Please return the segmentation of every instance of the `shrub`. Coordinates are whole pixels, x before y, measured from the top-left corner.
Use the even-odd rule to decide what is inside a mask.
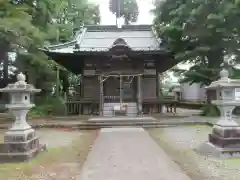
[[[202,112],[202,116],[216,117],[220,116],[220,111],[215,105],[211,104],[207,104],[205,105],[201,108]]]
[[[58,97],[57,97],[52,96],[48,97],[36,99],[36,107],[35,107],[30,111],[30,115],[37,115],[41,116],[52,115],[64,115],[65,110],[65,106],[63,101],[62,99]]]

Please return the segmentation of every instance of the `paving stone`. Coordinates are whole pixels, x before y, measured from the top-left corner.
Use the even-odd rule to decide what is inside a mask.
[[[113,128],[109,129],[102,129],[91,150],[86,161],[85,162],[81,171],[76,180],[176,180],[190,180],[190,178],[185,174],[180,169],[154,141],[149,135],[148,133],[141,128]]]

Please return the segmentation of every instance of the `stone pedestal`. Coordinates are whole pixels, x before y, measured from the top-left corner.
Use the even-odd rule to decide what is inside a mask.
[[[4,138],[4,142],[0,144],[0,162],[13,162],[24,161],[36,156],[40,152],[46,149],[46,145],[40,145],[39,138],[36,134],[35,130],[28,124],[26,120],[26,116],[28,112],[35,105],[30,102],[30,94],[35,92],[39,92],[41,90],[36,89],[31,85],[27,84],[25,81],[25,76],[20,73],[17,77],[18,81],[14,84],[9,84],[6,88],[0,89],[1,92],[6,92],[10,94],[11,100],[10,104],[7,104],[6,106],[15,119],[15,121],[11,128],[5,133]]]
[[[0,162],[13,162],[24,161],[34,157],[40,152],[46,149],[46,146],[39,143],[39,138],[36,134],[34,129],[30,128],[29,129],[20,131],[11,131],[11,130],[6,133],[4,137],[4,143],[0,143]]]
[[[203,143],[199,148],[198,150],[203,153],[215,156],[215,157],[226,158],[240,157],[240,126],[233,120],[229,121],[225,119],[221,119],[216,125],[215,124],[212,131],[209,135],[208,138],[208,142]]]

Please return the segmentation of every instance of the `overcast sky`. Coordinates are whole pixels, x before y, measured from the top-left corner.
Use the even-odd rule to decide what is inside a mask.
[[[137,0],[139,8],[139,14],[137,24],[152,24],[153,20],[153,16],[150,11],[153,7],[153,0]],[[115,25],[116,23],[115,15],[112,14],[109,10],[109,0],[89,0],[92,2],[96,3],[100,5],[101,20],[101,24],[106,25]]]

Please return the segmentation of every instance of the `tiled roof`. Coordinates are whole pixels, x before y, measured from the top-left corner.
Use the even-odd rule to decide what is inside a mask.
[[[118,28],[115,26],[97,25],[99,26],[94,26],[86,26],[80,31],[82,32],[77,33],[73,41],[66,43],[52,46],[48,47],[48,51],[52,52],[67,53],[73,53],[77,51],[85,52],[94,51],[109,51],[115,41],[120,38],[124,40],[130,48],[134,51],[148,51],[161,50],[160,43],[159,39],[157,39],[152,30],[152,25],[130,25],[122,26],[122,28]]]

